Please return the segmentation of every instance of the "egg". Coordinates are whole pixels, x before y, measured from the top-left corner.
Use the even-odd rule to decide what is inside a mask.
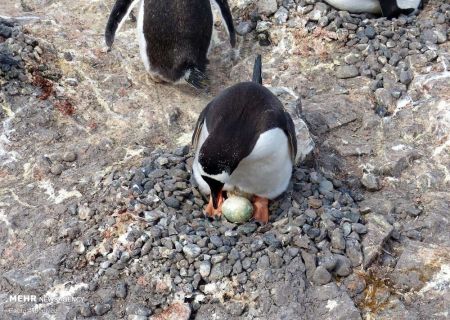
[[[233,223],[244,223],[248,221],[252,217],[253,211],[253,206],[251,202],[247,198],[238,196],[231,196],[224,201],[222,205],[222,213],[227,220]]]

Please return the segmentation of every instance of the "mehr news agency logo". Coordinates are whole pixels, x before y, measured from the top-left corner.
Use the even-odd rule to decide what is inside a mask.
[[[57,297],[53,297],[45,295],[44,296],[28,295],[10,295],[9,298],[9,302],[24,303],[50,304],[67,303],[80,303],[84,302],[84,298],[82,297],[65,296]]]

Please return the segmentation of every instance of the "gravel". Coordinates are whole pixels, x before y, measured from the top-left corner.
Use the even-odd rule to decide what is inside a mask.
[[[239,294],[239,290],[250,290],[257,270],[279,270],[284,273],[288,264],[301,254],[308,279],[317,284],[326,284],[333,280],[334,276],[345,277],[352,273],[352,268],[361,266],[362,260],[357,264],[361,251],[360,239],[352,239],[352,249],[346,248],[346,238],[352,236],[352,225],[362,233],[364,226],[357,204],[346,190],[346,182],[307,168],[295,168],[293,182],[286,193],[270,205],[270,224],[263,226],[251,221],[238,226],[223,219],[211,221],[203,215],[202,210],[206,203],[190,182],[190,172],[191,154],[155,150],[142,161],[142,165],[127,172],[116,172],[108,187],[114,198],[125,202],[121,205],[138,220],[128,222],[119,241],[113,242],[103,237],[113,231],[117,222],[104,215],[97,219],[97,209],[88,203],[78,204],[78,221],[90,221],[94,218],[106,228],[101,233],[93,228],[89,233],[84,232],[79,237],[74,258],[81,256],[81,239],[97,239],[83,242],[93,264],[98,266],[99,276],[113,279],[126,270],[136,277],[145,277],[140,281],[152,283],[159,294],[153,297],[155,309],[167,310],[175,293],[193,297],[202,295],[210,299],[218,292],[211,288],[236,281],[240,286],[229,290],[230,295]],[[117,283],[112,295],[117,299],[130,299],[136,295],[136,288],[122,281]],[[108,312],[109,304],[95,304],[94,313]],[[136,190],[135,185],[141,185],[151,178],[154,186],[147,189]],[[127,314],[139,316],[146,314],[127,307]],[[271,279],[275,275],[265,274],[266,279]],[[98,255],[106,255],[104,259],[94,258]],[[343,232],[346,227],[350,232]]]

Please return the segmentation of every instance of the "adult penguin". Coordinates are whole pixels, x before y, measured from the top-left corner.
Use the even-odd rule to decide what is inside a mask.
[[[106,45],[111,48],[115,35],[135,5],[139,5],[139,12],[137,24],[137,30],[140,47],[140,53],[145,67],[155,82],[175,82],[183,78],[194,87],[201,88],[205,86],[206,77],[204,73],[208,62],[207,55],[211,42],[213,26],[213,16],[210,1],[205,0],[117,0],[109,17],[105,33]],[[231,13],[227,0],[215,0],[219,7],[230,37],[230,43],[234,48],[236,39]]]
[[[348,11],[352,13],[368,13],[381,14],[389,19],[397,17],[401,14],[407,15],[412,13],[422,5],[422,0],[324,0],[329,4],[338,9]]]
[[[224,199],[223,191],[236,191],[245,193],[253,196],[254,213],[253,219],[267,224],[269,218],[268,205],[269,199],[274,199],[286,190],[292,174],[293,165],[296,161],[297,145],[294,123],[278,98],[262,85],[261,66],[261,56],[257,56],[255,63],[252,82],[242,82],[226,89],[210,102],[201,113],[197,122],[192,141],[195,152],[193,167],[193,175],[203,193],[210,194],[210,200],[205,212],[210,216],[221,215],[221,206]]]

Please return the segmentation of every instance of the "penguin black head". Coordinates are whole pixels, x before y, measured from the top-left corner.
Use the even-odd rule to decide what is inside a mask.
[[[211,195],[212,200],[214,209],[218,209],[218,200],[222,192],[224,185],[225,184],[217,180],[211,178],[207,176],[202,176],[202,177],[209,186],[210,187]]]
[[[224,186],[229,180],[232,173],[239,163],[241,159],[235,149],[233,153],[227,146],[231,144],[224,142],[222,135],[218,134],[212,134],[206,140],[201,149],[199,156],[199,160],[201,176],[210,188],[214,208],[217,209],[218,200]]]

